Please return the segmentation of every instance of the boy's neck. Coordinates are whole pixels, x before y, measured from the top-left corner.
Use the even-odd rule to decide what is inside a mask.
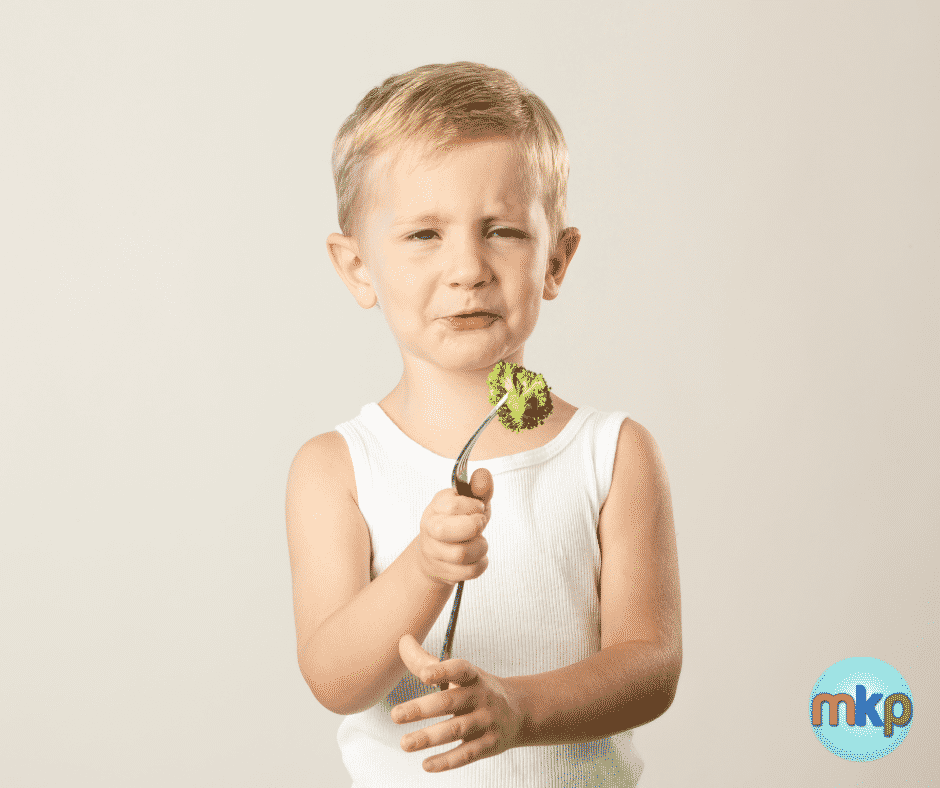
[[[489,399],[488,370],[483,370],[480,374],[428,372],[421,370],[421,374],[404,374],[396,387],[379,404],[390,419],[411,439],[440,456],[455,458],[492,409]],[[509,455],[544,445],[561,431],[577,409],[553,395],[554,408],[546,423],[536,429],[515,433],[493,423],[483,432],[473,452],[473,460]]]
[[[434,436],[436,440],[445,444],[454,439],[466,442],[493,407],[489,402],[488,371],[455,375],[426,374],[418,375],[405,373],[395,388],[381,403],[386,412],[409,434]]]

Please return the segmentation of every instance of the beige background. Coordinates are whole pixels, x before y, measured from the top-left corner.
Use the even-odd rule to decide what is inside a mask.
[[[401,365],[380,313],[359,311],[328,263],[323,238],[336,227],[329,158],[332,136],[361,95],[388,75],[428,62],[472,59],[507,69],[546,99],[564,128],[571,149],[570,216],[585,236],[559,299],[546,306],[525,358],[569,402],[628,411],[657,436],[671,473],[681,565],[685,662],[677,700],[667,714],[635,735],[648,767],[642,786],[925,786],[940,773],[936,752],[938,617],[940,198],[940,6],[934,2],[478,2],[449,9],[437,2],[340,4],[326,14],[302,2],[5,2],[0,5],[0,257],[2,261],[2,609],[0,782],[9,786],[349,786],[334,739],[339,718],[319,707],[296,669],[283,503],[287,468],[298,446],[388,393]],[[897,667],[912,687],[916,713],[907,739],[893,754],[867,765],[842,761],[817,743],[807,719],[808,694],[825,667],[848,656],[878,656]]]

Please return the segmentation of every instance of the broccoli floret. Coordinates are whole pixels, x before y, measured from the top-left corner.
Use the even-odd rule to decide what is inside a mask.
[[[543,376],[511,362],[499,361],[488,377],[490,403],[495,406],[508,390],[509,394],[507,401],[498,411],[498,418],[505,427],[515,432],[534,428],[544,423],[552,411],[553,407],[550,391]]]

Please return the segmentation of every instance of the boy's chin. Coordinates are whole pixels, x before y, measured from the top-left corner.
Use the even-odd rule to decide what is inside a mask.
[[[419,363],[430,364],[443,371],[457,374],[482,371],[488,374],[497,363],[502,359],[506,349],[501,345],[495,344],[490,347],[482,347],[478,349],[464,348],[452,348],[424,356]]]

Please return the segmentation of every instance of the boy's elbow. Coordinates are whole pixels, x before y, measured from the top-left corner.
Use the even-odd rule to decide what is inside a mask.
[[[675,699],[681,670],[682,659],[681,646],[670,652],[663,661],[663,668],[657,694],[656,713],[655,717],[659,717],[669,709]]]
[[[676,696],[678,683],[678,674],[675,678],[668,681],[660,694],[660,699],[658,712],[655,716],[659,717],[670,708],[674,701]]]
[[[658,652],[657,667],[647,674],[635,697],[632,711],[633,723],[630,727],[647,724],[661,716],[670,708],[676,696],[682,659],[681,648]]]
[[[321,685],[308,681],[308,685],[317,701],[325,708],[332,713],[343,716],[355,713],[361,709],[350,708],[343,703],[342,699],[331,693]]]
[[[364,709],[351,708],[347,699],[343,698],[341,694],[336,691],[338,682],[327,682],[317,681],[300,663],[301,672],[308,687],[315,698],[326,710],[338,715],[348,715]]]
[[[676,696],[677,680],[664,680],[659,682],[639,699],[627,715],[632,718],[630,725],[626,726],[631,728],[647,724],[662,716],[671,706]]]
[[[323,671],[318,667],[314,637],[309,637],[304,644],[298,644],[297,657],[298,666],[306,684],[317,701],[326,709],[336,714],[347,714],[335,692],[337,682],[322,681]]]
[[[298,662],[302,676],[311,692],[319,703],[329,711],[335,714],[344,716],[361,712],[371,707],[375,703],[350,693],[345,681],[337,678],[329,679],[317,678],[318,673],[311,668],[303,659],[299,657]]]

